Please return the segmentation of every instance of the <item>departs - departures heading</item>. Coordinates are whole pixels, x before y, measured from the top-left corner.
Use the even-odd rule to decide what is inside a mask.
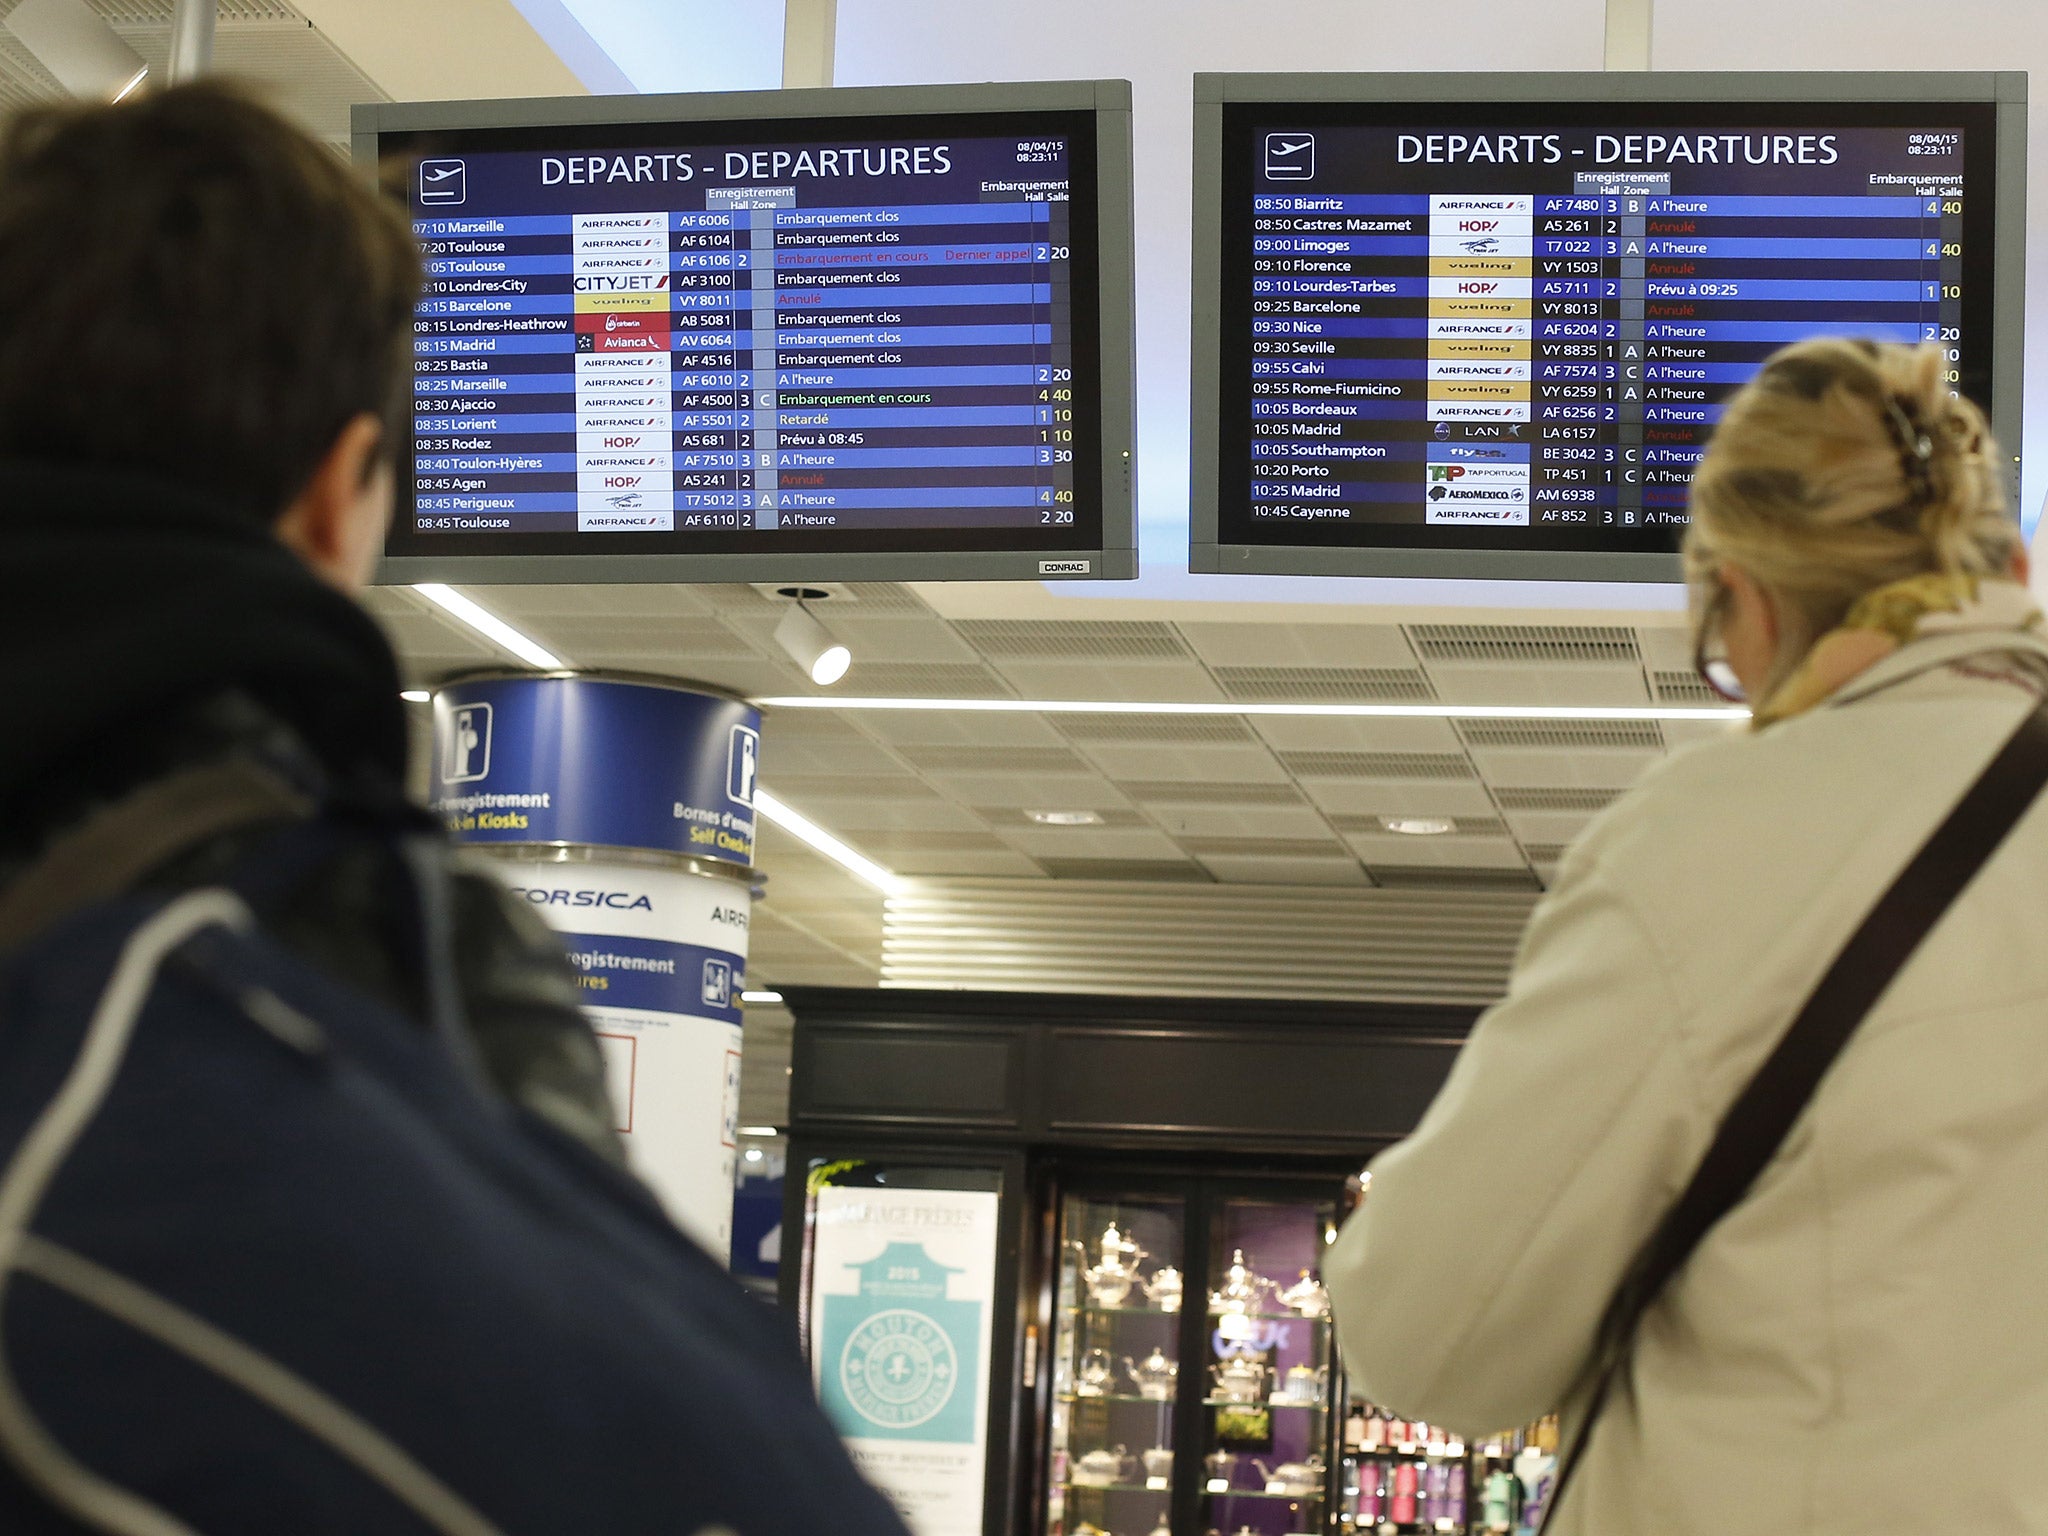
[[[538,143],[535,130],[439,136],[416,147],[410,190],[429,281],[416,319],[412,520],[392,548],[409,553],[762,548],[906,545],[898,530],[930,530],[934,547],[1040,531],[1054,548],[1070,546],[1100,511],[1076,474],[1076,416],[1091,409],[1092,339],[1076,348],[1074,283],[1094,257],[1077,258],[1075,159],[1091,150],[1063,121],[1059,131],[984,122],[980,132],[905,135],[886,124],[794,142],[647,143]]]
[[[1225,143],[1221,384],[1221,520],[1224,543],[1331,543],[1513,549],[1669,550],[1685,524],[1686,487],[1727,395],[1783,344],[1823,334],[1942,345],[1956,389],[1988,375],[1989,349],[1971,300],[1990,251],[1970,217],[1968,167],[1989,154],[1940,106],[1905,124],[1774,122],[1764,107],[1752,123],[1349,123],[1238,106]]]

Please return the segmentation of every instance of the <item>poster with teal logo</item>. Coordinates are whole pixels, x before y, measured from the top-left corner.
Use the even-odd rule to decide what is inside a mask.
[[[998,1199],[994,1192],[827,1187],[817,1192],[813,1364],[819,1398],[868,1479],[891,1497],[916,1536],[981,1536]]]

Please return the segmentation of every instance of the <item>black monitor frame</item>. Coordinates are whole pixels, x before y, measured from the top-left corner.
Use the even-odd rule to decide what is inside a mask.
[[[2026,209],[2026,78],[2022,72],[1875,72],[1617,73],[1357,74],[1197,74],[1194,89],[1194,205],[1192,355],[1191,569],[1197,572],[1500,579],[1673,582],[1681,576],[1676,553],[1553,549],[1524,550],[1226,542],[1222,536],[1224,235],[1227,176],[1224,155],[1226,109],[1264,106],[1339,112],[1346,104],[1397,104],[1584,109],[1650,103],[1717,108],[1795,104],[1809,111],[1835,104],[1980,105],[1995,112],[1989,374],[1993,431],[2013,462],[2011,490],[2016,497],[2021,436]]]
[[[1016,530],[979,530],[982,547],[948,549],[826,548],[775,550],[642,551],[607,548],[569,553],[387,553],[374,578],[378,583],[635,583],[1127,579],[1137,575],[1134,455],[1135,350],[1133,313],[1134,257],[1131,176],[1131,90],[1128,82],[1106,80],[961,86],[858,88],[357,105],[353,113],[353,156],[364,174],[374,176],[388,146],[425,134],[562,128],[579,135],[640,126],[686,125],[713,133],[723,124],[800,136],[807,125],[839,119],[945,118],[954,129],[965,119],[1046,113],[1087,114],[1094,122],[1092,219],[1096,233],[1095,314],[1098,421],[1090,422],[1096,450],[1077,478],[1099,504],[1099,535],[1071,547],[1043,547],[1015,538]],[[401,456],[401,478],[408,488],[413,479],[410,450]],[[412,491],[405,490],[396,523],[409,522]],[[664,535],[603,535],[604,539],[668,537]],[[1076,531],[1089,526],[1085,505]]]

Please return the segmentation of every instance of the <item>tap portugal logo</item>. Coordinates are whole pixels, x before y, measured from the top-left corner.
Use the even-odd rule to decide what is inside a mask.
[[[874,1313],[851,1333],[841,1353],[838,1376],[848,1404],[874,1424],[898,1431],[936,1419],[953,1397],[960,1372],[954,1346],[945,1329],[921,1312],[899,1308]]]

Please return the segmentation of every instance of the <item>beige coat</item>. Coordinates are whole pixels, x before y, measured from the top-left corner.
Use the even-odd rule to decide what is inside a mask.
[[[1333,1248],[1327,1274],[1353,1384],[1387,1406],[1473,1435],[1525,1422],[1559,1405],[1583,1372],[1598,1317],[1629,1257],[1693,1172],[1720,1117],[1873,902],[2036,699],[2015,649],[2048,662],[2048,646],[2004,632],[1918,640],[1804,717],[1678,754],[1602,816],[1571,851],[1531,923],[1506,999],[1485,1016],[1415,1135],[1376,1160],[1370,1199]],[[2048,806],[2031,812],[1870,1015],[1747,1200],[1714,1231],[1651,1312],[1556,1529],[1577,1536],[1997,1536],[2048,1529]]]

